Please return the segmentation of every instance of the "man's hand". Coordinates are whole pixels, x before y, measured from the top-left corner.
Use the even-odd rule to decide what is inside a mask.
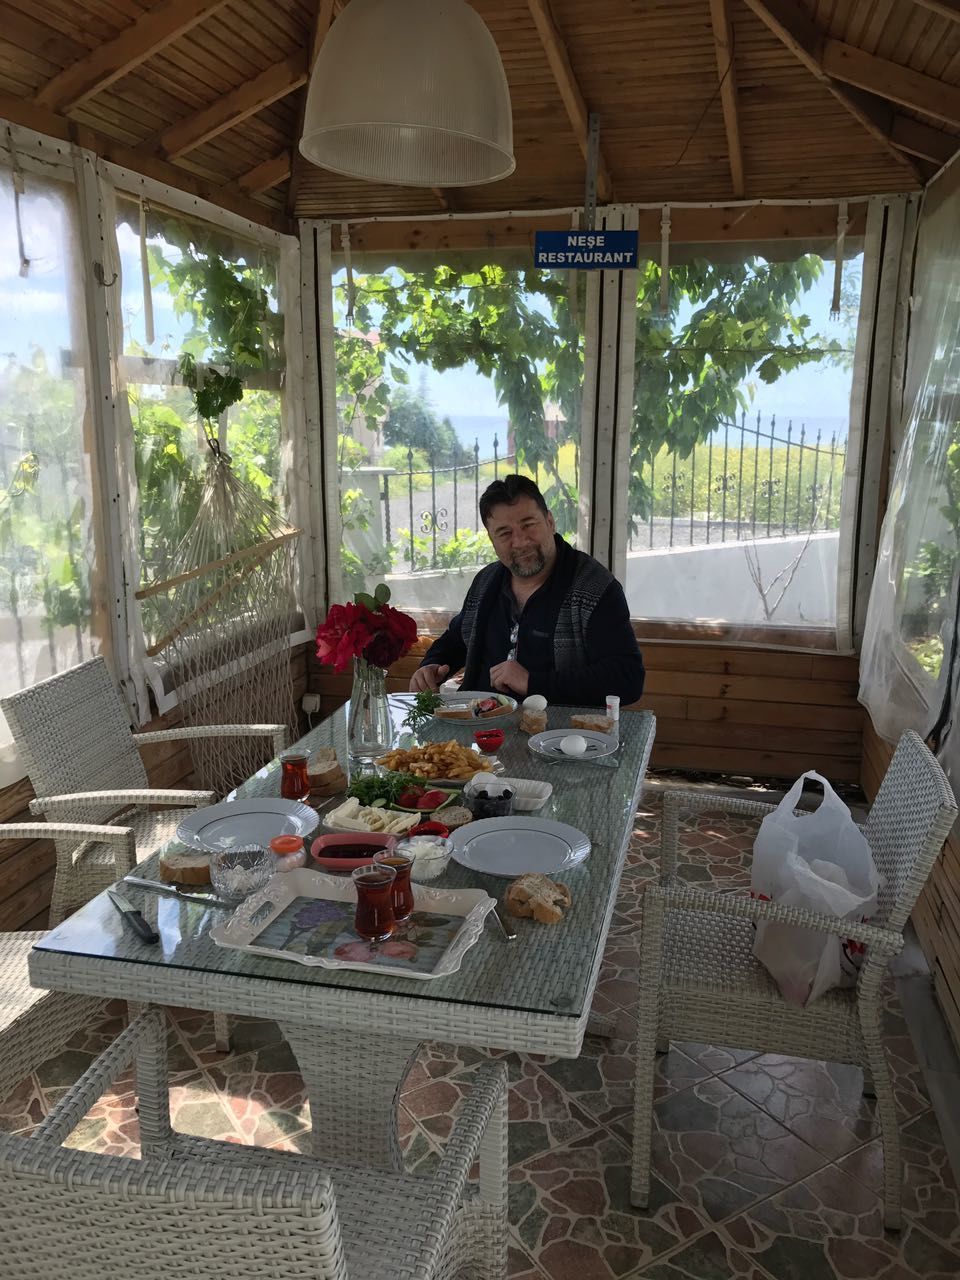
[[[410,692],[419,692],[428,690],[436,692],[443,680],[447,677],[450,669],[448,665],[434,664],[428,664],[417,669],[411,678],[409,688]]]
[[[495,690],[523,697],[527,694],[529,678],[529,672],[516,661],[511,659],[493,666],[490,670],[491,682]]]

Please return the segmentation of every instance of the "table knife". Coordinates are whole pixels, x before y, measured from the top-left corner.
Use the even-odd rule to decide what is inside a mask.
[[[132,885],[153,892],[166,894],[185,900],[200,903],[212,907],[220,907],[225,908],[229,905],[224,902],[213,893],[190,892],[181,886],[169,882],[159,881],[129,875],[123,878],[123,883]]]
[[[107,894],[113,904],[121,915],[123,921],[143,942],[153,944],[160,941],[159,935],[147,922],[140,911],[133,906],[124,896],[112,889],[108,889]]]

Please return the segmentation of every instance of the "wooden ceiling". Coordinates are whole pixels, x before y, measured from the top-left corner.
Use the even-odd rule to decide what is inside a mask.
[[[960,147],[960,0],[472,0],[501,50],[512,96],[517,166],[512,177],[487,187],[439,190],[379,186],[339,178],[302,161],[295,149],[310,63],[343,0],[37,0],[4,0],[0,39],[0,117],[91,146],[107,158],[288,230],[293,217],[433,214],[565,207],[582,203],[588,112],[601,115],[600,198],[627,202],[823,198],[916,190]]]

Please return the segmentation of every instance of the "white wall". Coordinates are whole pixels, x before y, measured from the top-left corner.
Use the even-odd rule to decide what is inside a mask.
[[[835,613],[838,536],[836,531],[802,536],[628,553],[625,589],[634,616],[653,619],[718,620],[742,624],[813,626],[833,625]],[[476,570],[458,571],[434,571],[417,574],[395,574],[387,577],[396,607],[457,611]],[[761,596],[749,573],[748,549],[759,561],[760,577],[771,607],[776,603],[789,572],[775,582],[780,571],[800,559],[781,602],[766,619]]]

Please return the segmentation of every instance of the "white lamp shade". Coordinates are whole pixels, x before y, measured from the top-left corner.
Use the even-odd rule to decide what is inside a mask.
[[[429,187],[450,187],[483,184],[507,177],[514,169],[511,104],[507,82],[496,43],[480,17],[465,0],[351,0],[330,28],[314,66],[308,90],[300,151],[309,161],[333,172],[373,182]]]

